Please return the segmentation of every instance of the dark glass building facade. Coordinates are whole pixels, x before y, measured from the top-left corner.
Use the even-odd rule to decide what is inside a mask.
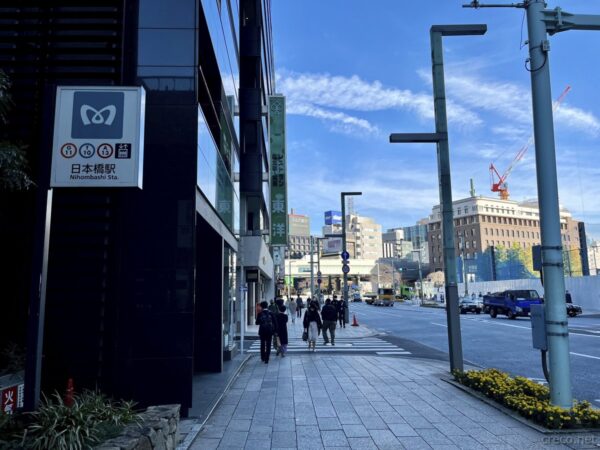
[[[7,0],[0,7],[0,67],[13,81],[14,107],[2,138],[27,143],[32,175],[38,187],[28,192],[0,194],[0,243],[2,250],[3,307],[11,318],[9,326],[0,328],[0,345],[12,340],[25,346],[28,303],[36,298],[42,258],[39,249],[44,230],[38,219],[44,207],[48,186],[55,90],[58,85],[141,85],[146,89],[144,189],[53,189],[42,371],[42,389],[64,389],[68,378],[74,378],[76,388],[98,387],[111,395],[134,399],[142,404],[181,403],[185,414],[192,407],[193,373],[222,370],[223,362],[235,352],[238,326],[239,236],[248,223],[239,179],[255,184],[256,168],[241,159],[246,144],[240,118],[251,116],[258,125],[251,138],[268,135],[261,109],[275,89],[268,1],[166,0],[39,1]],[[263,158],[259,183],[261,194],[256,201],[263,222],[269,219],[261,173],[268,170],[267,146],[247,148]],[[259,104],[242,104],[240,80],[249,72],[255,76]],[[254,36],[260,36],[258,59],[245,59],[241,51]]]

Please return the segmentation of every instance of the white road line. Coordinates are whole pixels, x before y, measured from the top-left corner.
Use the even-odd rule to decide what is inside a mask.
[[[572,352],[570,352],[570,354],[587,358],[595,359],[600,360],[600,357],[594,356],[583,354]]]
[[[411,352],[407,351],[383,351],[381,352],[375,352],[379,355],[398,355],[411,354]]]
[[[318,345],[316,352],[363,352],[368,353],[366,352],[386,351],[390,350],[386,348],[373,348],[369,349],[359,348],[349,348],[325,347],[319,347]],[[309,351],[308,346],[303,348],[288,348],[288,353],[291,352],[295,353],[298,352],[304,352]],[[252,353],[256,353],[260,352],[260,349],[251,349],[246,352]]]
[[[438,326],[439,326],[447,328],[447,325],[443,324],[440,324],[431,322],[431,324]]]

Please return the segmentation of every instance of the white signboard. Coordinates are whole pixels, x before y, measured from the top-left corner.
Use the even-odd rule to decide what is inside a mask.
[[[105,87],[87,86],[79,87],[66,86],[57,88],[52,161],[51,187],[124,187],[133,186],[142,189],[145,92],[142,87]]]
[[[343,241],[341,237],[335,237],[331,238],[323,239],[323,254],[336,254],[342,252]]]

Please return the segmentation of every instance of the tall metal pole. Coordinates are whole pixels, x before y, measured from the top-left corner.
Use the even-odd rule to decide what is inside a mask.
[[[342,242],[343,252],[347,252],[346,227],[346,212],[345,197],[345,193],[342,192],[341,195],[342,229]],[[342,297],[346,305],[348,305],[348,289],[347,285],[348,279],[346,273],[343,273],[343,285],[342,290],[343,288]]]
[[[422,304],[424,299],[423,283],[422,274],[421,256],[421,252],[422,251],[418,250],[418,268],[420,287],[420,300]]]
[[[565,297],[565,284],[564,280],[556,163],[549,61],[549,47],[544,14],[545,2],[540,0],[530,0],[527,5],[527,14],[535,145],[537,182],[538,189],[545,298],[545,306],[548,348],[550,364],[550,394],[552,404],[571,409],[572,401],[568,330]]]
[[[435,132],[443,137],[437,143],[437,148],[440,200],[442,213],[442,228],[445,286],[445,290],[447,306],[446,310],[447,316],[450,364],[451,370],[463,371],[463,360],[458,299],[458,289],[456,275],[456,265],[453,216],[450,163],[447,133],[447,120],[443,63],[442,32],[436,31],[433,26],[430,33],[432,53],[432,66],[435,118]]]
[[[313,236],[311,234],[310,239],[310,284],[311,300],[314,299],[314,264],[313,257],[314,249],[313,244],[314,244],[313,240]]]

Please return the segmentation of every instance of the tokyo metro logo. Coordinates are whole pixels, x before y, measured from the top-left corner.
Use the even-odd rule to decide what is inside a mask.
[[[121,92],[106,92],[99,91],[95,92],[74,92],[72,123],[72,138],[101,139],[121,139],[123,134],[123,120],[124,94]]]

